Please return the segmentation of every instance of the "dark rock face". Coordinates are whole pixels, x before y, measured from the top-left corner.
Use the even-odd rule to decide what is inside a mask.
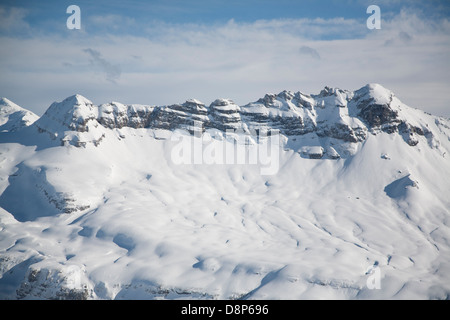
[[[217,129],[222,131],[233,130],[237,130],[241,128],[241,117],[240,108],[233,101],[226,99],[217,99],[210,105],[209,110],[210,126]]]
[[[208,110],[203,103],[196,100],[189,100],[184,103],[161,107],[156,107],[151,116],[151,120],[146,128],[153,128],[170,130],[181,129],[185,129],[192,133],[195,125],[200,124],[204,127],[209,123]]]
[[[425,128],[421,128],[416,126],[411,125],[403,121],[399,124],[398,129],[399,133],[400,133],[405,141],[406,142],[411,146],[415,146],[419,143],[417,135],[422,136],[426,136],[428,140],[433,139],[433,135],[432,132]]]
[[[321,90],[321,92],[316,96],[319,97],[327,97],[331,96],[336,95],[337,92],[343,92],[342,90],[335,88],[331,88],[327,86],[325,86],[325,88]]]
[[[302,135],[316,131],[316,126],[314,116],[311,111],[314,109],[313,103],[307,100],[307,96],[302,95],[300,92],[294,94],[288,91],[284,91],[276,95],[274,94],[266,94],[264,98],[260,99],[256,102],[245,105],[240,110],[243,120],[249,128],[258,129],[277,130],[282,134],[289,136],[298,135]]]
[[[87,300],[92,298],[92,290],[89,290],[86,285],[81,284],[78,288],[72,288],[66,286],[67,279],[61,271],[49,269],[34,269],[32,266],[27,272],[26,281],[22,282],[20,286],[16,291],[17,297],[19,299],[24,299],[59,300]]]
[[[372,127],[380,126],[389,123],[395,122],[397,118],[398,113],[390,108],[389,105],[370,104],[364,107],[363,107],[359,115],[363,119]]]
[[[324,126],[316,131],[319,137],[330,137],[342,140],[346,142],[351,142],[355,143],[361,141],[363,141],[366,137],[366,132],[363,130],[357,130],[360,128],[352,129],[349,125],[340,123],[335,123],[332,127]]]

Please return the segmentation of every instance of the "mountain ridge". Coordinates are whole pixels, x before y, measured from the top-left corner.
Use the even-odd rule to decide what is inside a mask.
[[[450,189],[450,120],[430,115],[405,105],[389,91],[377,85],[369,85],[355,91],[325,88],[317,96],[285,91],[268,95],[241,107],[229,99],[216,99],[208,106],[195,99],[168,106],[127,105],[117,102],[98,105],[78,94],[53,104],[39,120],[15,131],[0,133],[0,299],[408,299],[447,299],[450,295],[450,201],[447,194]]]
[[[88,99],[78,94],[69,97],[60,102],[54,102],[39,119],[30,124],[41,132],[45,132],[62,144],[70,144],[81,147],[87,143],[99,144],[105,136],[104,129],[142,128],[168,130],[173,131],[179,129],[194,133],[194,126],[199,126],[202,133],[206,130],[232,131],[247,134],[263,131],[277,131],[286,136],[302,136],[313,133],[320,139],[335,139],[340,144],[364,142],[369,134],[375,134],[380,131],[399,134],[411,146],[417,145],[420,137],[424,137],[430,146],[440,145],[428,125],[420,118],[430,116],[422,111],[406,106],[389,90],[378,84],[368,84],[354,92],[335,88],[326,87],[317,95],[307,95],[301,92],[283,91],[277,94],[268,94],[254,102],[241,106],[236,105],[231,99],[217,99],[208,106],[195,99],[190,99],[183,103],[159,106],[133,104],[127,105],[117,102],[95,105]],[[432,116],[436,123],[447,123],[446,119]],[[329,144],[321,146],[327,149]]]

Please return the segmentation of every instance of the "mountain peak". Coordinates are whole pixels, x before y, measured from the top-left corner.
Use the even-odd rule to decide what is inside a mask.
[[[368,90],[377,91],[387,91],[391,92],[391,91],[380,84],[378,83],[368,83],[362,88],[367,88]]]
[[[91,101],[79,94],[75,94],[67,98],[60,102],[53,102],[44,114],[35,124],[41,132],[47,132],[54,136],[58,136],[61,132],[69,131],[82,132],[89,131],[89,124],[96,121],[98,114],[98,107],[94,105]],[[97,126],[96,122],[93,126]]]
[[[187,100],[186,101],[185,103],[187,104],[200,105],[204,106],[205,104],[202,102],[196,99],[192,98]]]
[[[359,89],[355,91],[355,98],[360,99],[366,100],[370,99],[374,101],[374,103],[382,105],[387,105],[391,102],[393,97],[394,97],[394,93],[381,85],[376,83],[370,83]]]
[[[5,97],[0,97],[0,109],[2,113],[6,112],[7,109],[8,111],[9,112],[24,111],[29,111],[21,107]]]
[[[38,116],[32,112],[21,107],[5,97],[0,97],[0,131],[17,131],[17,130],[30,125],[35,122],[38,118]]]
[[[217,99],[211,103],[211,106],[220,106],[235,105],[235,104],[232,99],[219,98]]]
[[[51,110],[52,112],[56,111],[57,112],[72,112],[76,113],[82,110],[86,109],[91,111],[95,106],[90,100],[79,94],[75,94],[66,98],[60,102],[55,102],[51,105],[47,111]],[[76,116],[82,116],[81,114]]]
[[[346,91],[339,88],[333,87],[325,86],[318,95],[312,95],[319,98],[329,97],[327,96],[336,96],[340,93],[345,93]]]
[[[75,105],[91,105],[93,104],[90,100],[79,94],[75,94],[71,96],[70,96],[65,99],[64,99],[62,103],[72,104]]]

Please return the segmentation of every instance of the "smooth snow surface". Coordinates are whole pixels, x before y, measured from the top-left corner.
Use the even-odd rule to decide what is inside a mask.
[[[417,135],[417,145],[408,144],[402,134],[380,131],[369,133],[363,141],[339,144],[313,133],[283,137],[279,152],[279,171],[273,175],[262,175],[260,164],[175,164],[172,151],[178,142],[171,138],[175,132],[159,129],[126,127],[111,129],[99,126],[87,131],[68,132],[75,127],[87,125],[102,113],[124,111],[124,106],[116,102],[96,108],[89,100],[77,95],[67,99],[55,110],[56,103],[34,125],[14,134],[6,133],[0,139],[0,299],[355,299],[448,299],[450,295],[450,139],[450,121],[399,104],[399,116],[418,126],[425,127],[434,135]],[[48,133],[86,135],[102,142],[78,145],[53,143]],[[371,95],[379,105],[390,103],[397,106],[376,84],[359,89],[354,95]],[[321,105],[347,103],[347,98],[338,94],[308,97]],[[339,106],[329,110],[324,107],[318,121],[331,121],[334,112],[344,112]],[[231,112],[238,110],[229,100],[215,100],[219,109]],[[371,288],[368,284],[374,268],[380,273],[380,288]],[[281,106],[263,112],[290,113]],[[348,106],[349,122],[357,111],[355,106]],[[314,157],[320,152],[330,156],[319,159]],[[148,110],[149,106],[133,106],[137,110]],[[197,107],[201,102],[191,100]]]

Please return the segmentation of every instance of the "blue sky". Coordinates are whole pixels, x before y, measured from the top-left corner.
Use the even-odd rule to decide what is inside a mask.
[[[447,89],[450,81],[450,1],[386,0],[382,1],[350,0],[305,1],[293,0],[220,0],[94,1],[63,1],[3,0],[0,5],[0,95],[41,115],[53,101],[59,101],[72,94],[80,93],[98,104],[114,100],[125,103],[166,104],[178,103],[190,98],[197,98],[208,104],[216,98],[230,98],[241,104],[256,100],[268,92],[279,92],[285,89],[317,94],[325,85],[355,90],[371,82],[377,82],[394,91],[404,103],[439,115],[450,116],[450,94]],[[367,7],[375,3],[381,8],[382,30],[370,30],[366,27]],[[68,30],[66,8],[73,3],[81,8],[81,30]]]
[[[232,18],[243,21],[251,21],[261,19],[288,18],[311,18],[320,17],[325,19],[337,17],[354,18],[361,18],[360,12],[372,4],[378,5],[390,12],[399,12],[401,8],[408,7],[418,10],[422,10],[425,14],[448,15],[450,8],[446,0],[430,0],[426,1],[410,0],[330,0],[203,0],[129,0],[125,1],[113,0],[48,0],[44,1],[26,0],[3,0],[2,5],[6,7],[19,7],[31,10],[30,22],[34,18],[52,19],[71,4],[78,5],[93,15],[102,14],[115,14],[133,17],[139,20],[164,20],[168,22],[193,22],[198,23],[204,21],[208,23],[221,20],[225,21]]]
[[[450,5],[447,0],[430,0],[426,1],[412,0],[279,0],[131,0],[124,1],[114,0],[46,0],[42,1],[28,0],[3,0],[1,6],[7,10],[13,8],[22,8],[25,15],[23,21],[27,23],[37,32],[53,33],[67,31],[64,23],[67,17],[64,10],[71,4],[78,5],[82,10],[84,23],[83,28],[94,34],[112,31],[92,23],[92,18],[103,16],[115,16],[127,21],[133,21],[132,25],[128,23],[114,29],[114,32],[125,33],[132,33],[136,35],[145,35],[144,31],[148,25],[155,23],[182,24],[190,23],[197,24],[212,24],[225,23],[231,19],[237,22],[253,22],[259,20],[315,18],[330,19],[341,17],[347,19],[356,19],[364,24],[367,17],[365,11],[368,6],[374,4],[381,7],[385,16],[390,18],[406,8],[430,19],[437,19],[450,17]],[[30,31],[18,30],[12,31],[17,35],[29,35]]]

